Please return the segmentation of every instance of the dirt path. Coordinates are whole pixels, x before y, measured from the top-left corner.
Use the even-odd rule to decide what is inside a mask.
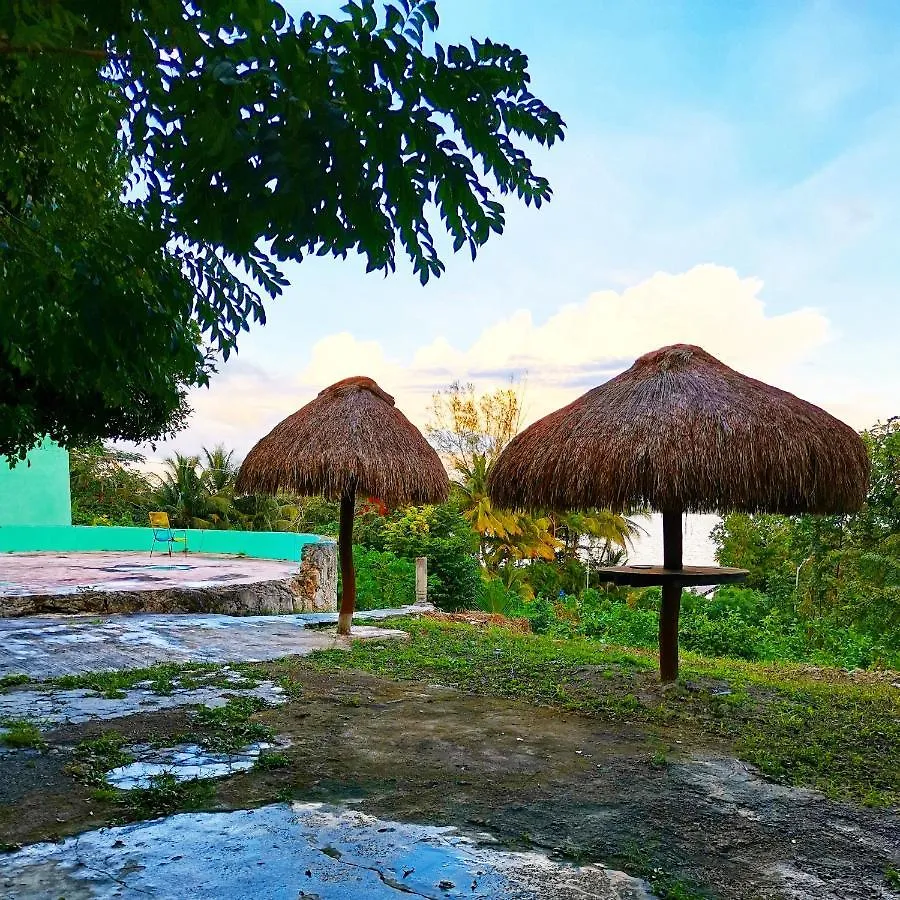
[[[256,716],[290,742],[287,767],[239,774],[216,784],[212,809],[243,809],[288,799],[354,804],[354,808],[384,819],[433,825],[455,825],[470,833],[488,832],[515,849],[541,848],[580,862],[602,862],[632,874],[647,875],[657,870],[723,898],[819,898],[826,900],[900,898],[887,873],[900,867],[900,815],[895,811],[871,810],[830,801],[817,793],[770,784],[715,746],[673,742],[652,730],[607,726],[577,715],[461,693],[441,686],[393,682],[345,672],[339,678],[303,671],[300,696]],[[95,828],[114,819],[117,811],[64,771],[73,745],[112,727],[135,742],[175,735],[184,728],[186,711],[177,709],[64,727],[48,734],[50,752],[21,751],[0,756],[0,843],[21,844]]]

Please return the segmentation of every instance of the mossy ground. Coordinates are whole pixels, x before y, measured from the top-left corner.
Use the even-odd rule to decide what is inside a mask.
[[[313,668],[323,671],[355,669],[394,679],[433,680],[470,692],[557,707],[614,722],[646,723],[729,741],[739,757],[759,767],[767,775],[790,784],[820,789],[830,797],[883,806],[900,804],[900,691],[885,679],[856,680],[837,670],[815,670],[799,665],[761,664],[683,654],[679,682],[660,686],[656,673],[657,658],[653,652],[608,646],[586,639],[557,639],[500,628],[477,629],[468,625],[406,618],[389,623],[410,633],[409,642],[356,642],[349,652],[334,650],[251,668],[257,675],[284,679],[296,668]]]

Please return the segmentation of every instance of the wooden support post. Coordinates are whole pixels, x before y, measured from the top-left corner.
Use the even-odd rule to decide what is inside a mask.
[[[353,558],[353,530],[355,511],[355,489],[351,488],[341,499],[339,527],[338,550],[341,574],[342,587],[337,634],[345,635],[349,634],[355,607],[356,588],[355,581],[355,570]]]
[[[682,585],[677,582],[667,581],[662,587],[659,629],[660,675],[661,681],[668,682],[678,680],[678,628]],[[683,565],[682,556],[682,524],[680,511],[663,512],[664,568],[668,570],[681,570]]]
[[[415,601],[417,605],[424,605],[428,603],[427,590],[427,557],[417,557],[416,562]]]

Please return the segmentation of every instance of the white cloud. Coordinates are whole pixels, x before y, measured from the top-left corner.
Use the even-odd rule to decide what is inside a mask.
[[[322,338],[292,374],[282,377],[275,371],[234,361],[213,379],[212,388],[196,392],[192,398],[194,412],[188,429],[171,444],[187,450],[221,441],[243,453],[282,418],[302,405],[323,387],[345,376],[364,374],[374,378],[397,399],[398,406],[420,425],[425,423],[432,391],[454,380],[471,381],[484,390],[504,383],[512,375],[526,375],[527,418],[533,419],[565,403],[624,369],[640,354],[667,344],[681,342],[698,344],[737,369],[791,389],[800,383],[797,367],[830,339],[829,321],[818,311],[808,308],[777,315],[767,314],[761,295],[764,286],[758,278],[741,278],[732,268],[704,264],[680,274],[659,273],[620,292],[609,290],[594,293],[579,303],[565,304],[545,321],[537,323],[529,310],[520,310],[488,326],[468,347],[456,347],[440,336],[418,349],[408,362],[390,358],[379,341],[361,340],[347,331]],[[838,400],[847,400],[847,385],[842,386]]]

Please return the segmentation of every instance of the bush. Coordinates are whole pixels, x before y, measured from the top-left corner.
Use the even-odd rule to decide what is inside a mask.
[[[411,507],[403,511],[398,517],[386,522],[382,531],[385,549],[396,555],[411,560],[420,556],[428,557],[429,577],[429,600],[444,611],[477,608],[481,589],[480,568],[477,559],[478,537],[456,507],[449,503],[433,506]]]
[[[508,587],[500,578],[483,576],[478,598],[478,607],[488,613],[503,615],[509,617],[514,617],[524,615],[522,598],[518,590]]]
[[[410,560],[401,558],[388,551],[382,552],[367,549],[360,546],[354,546],[354,558],[356,569],[356,608],[360,610],[383,609],[394,609],[415,603],[415,563]]]

